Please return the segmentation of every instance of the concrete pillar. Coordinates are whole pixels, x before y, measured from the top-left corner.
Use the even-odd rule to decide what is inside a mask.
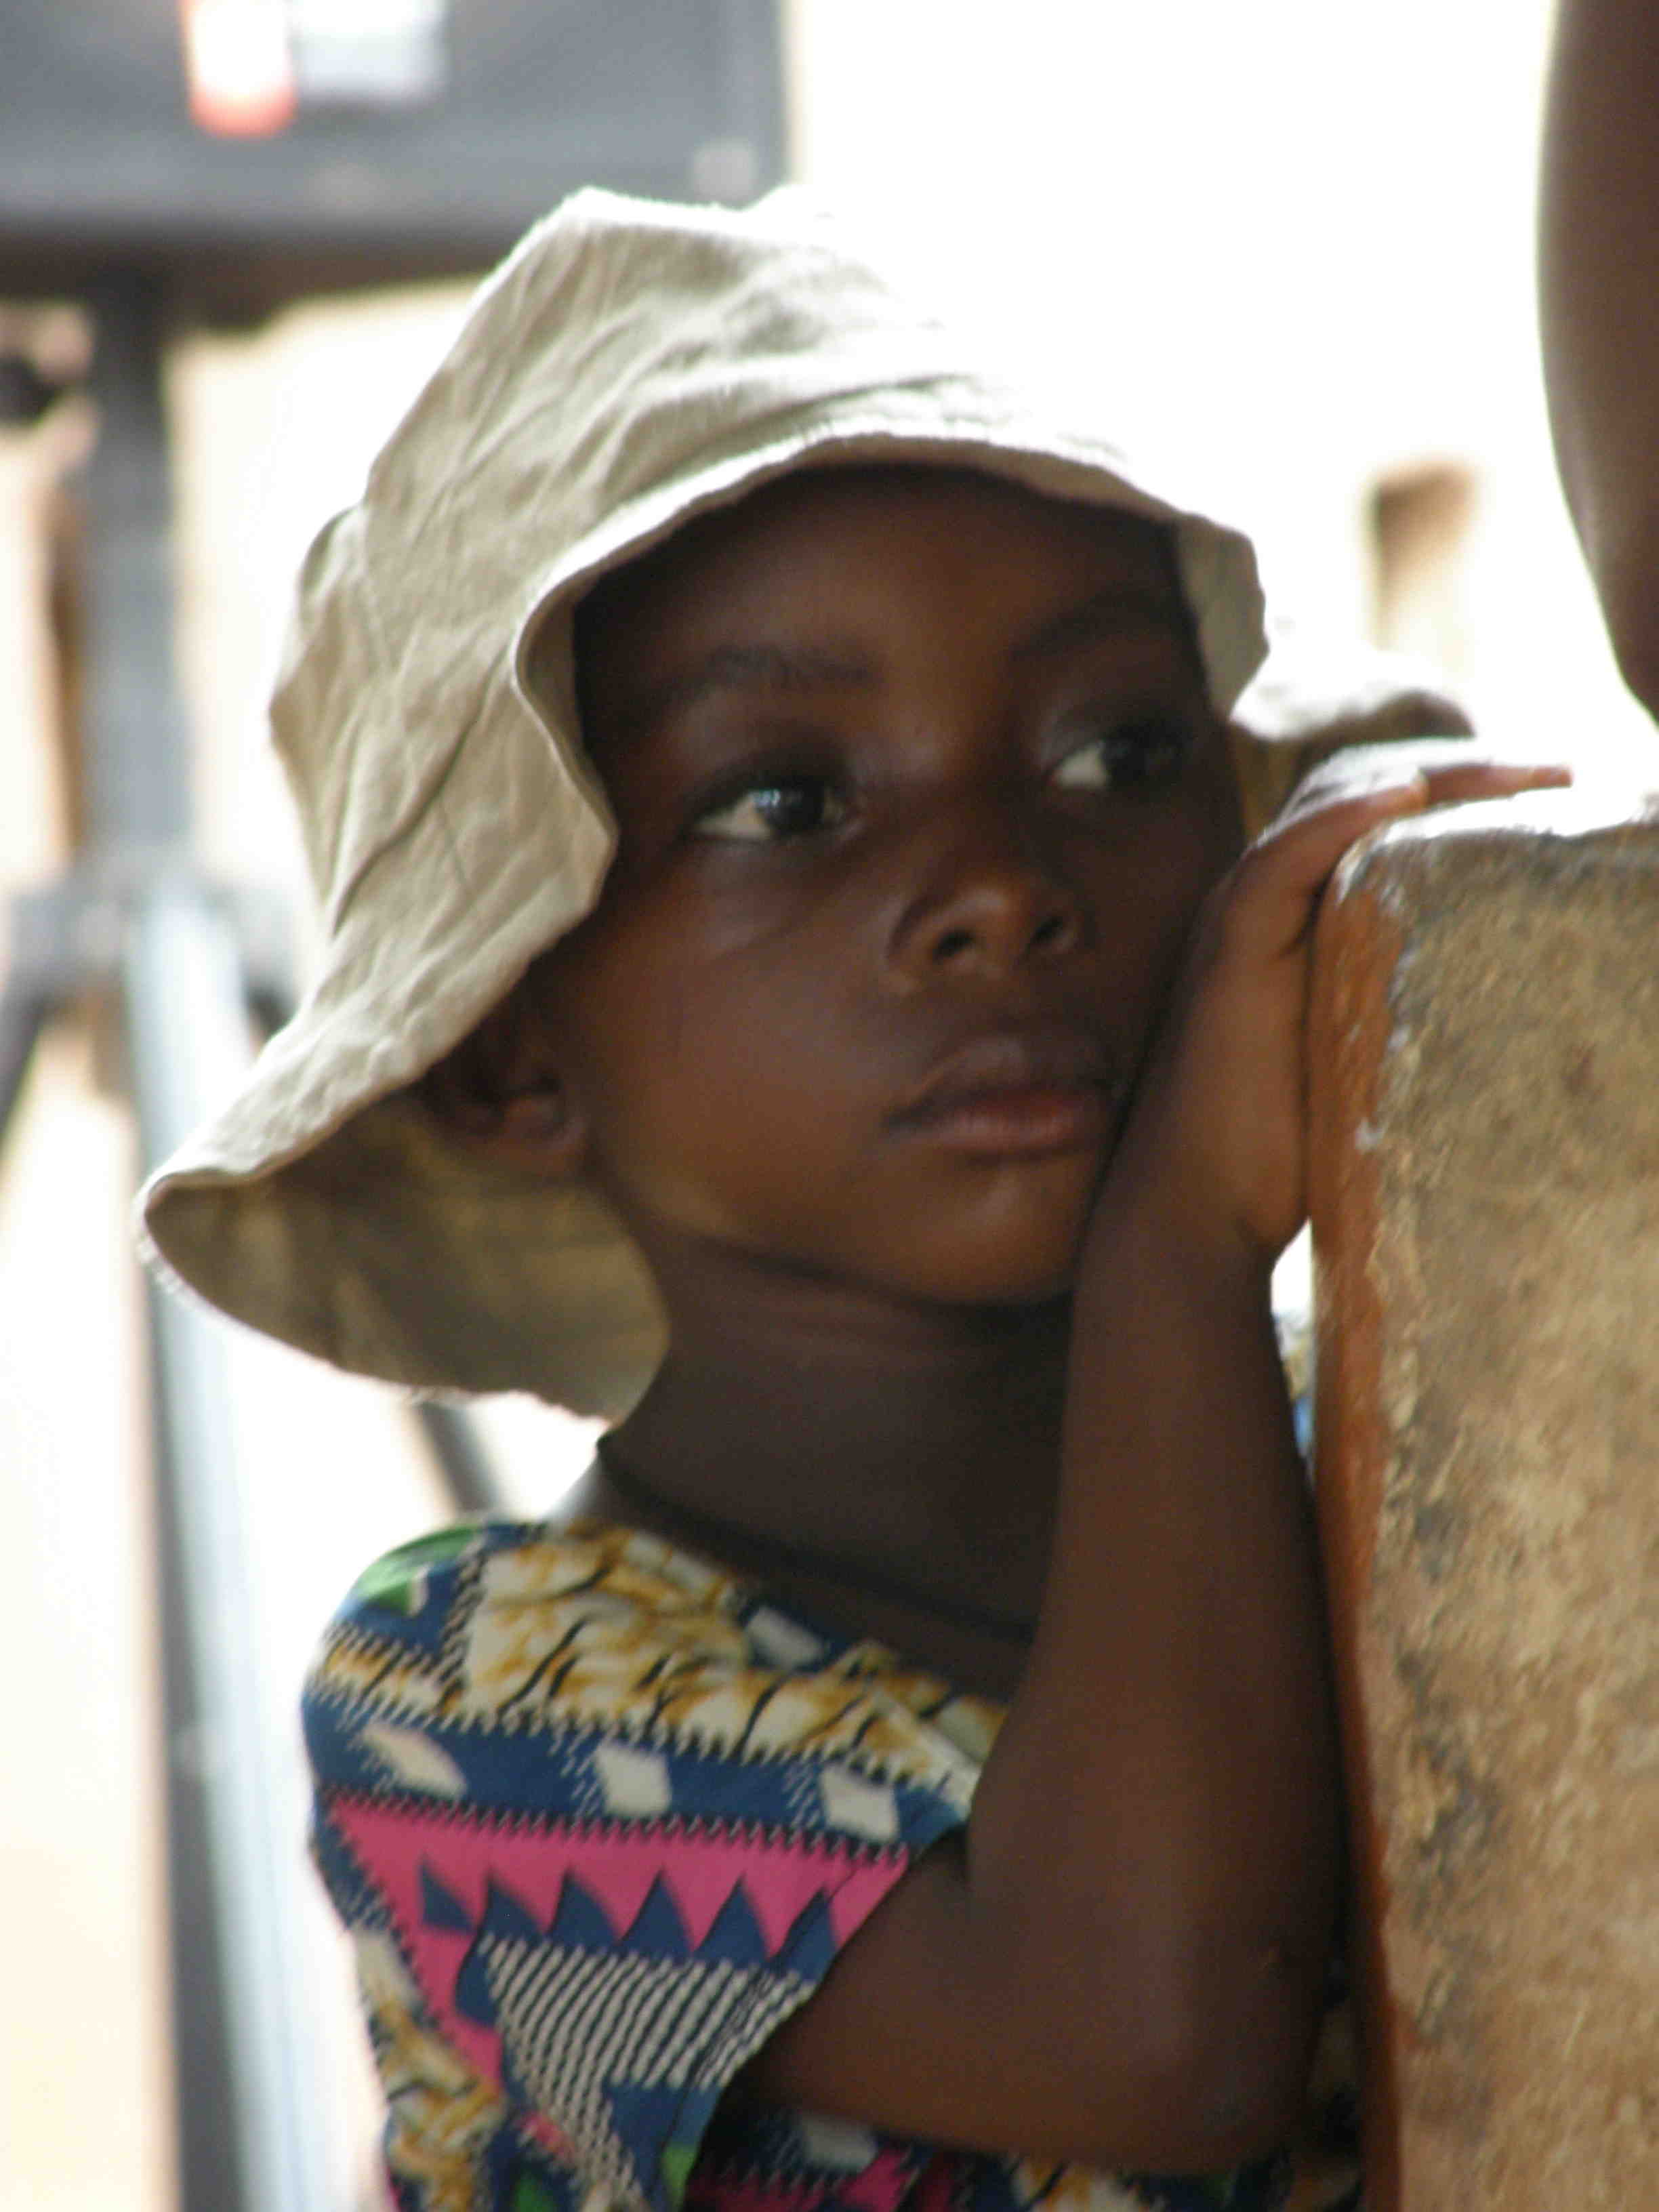
[[[1348,1762],[1367,2112],[1368,2212],[1632,2212],[1659,2204],[1659,796],[1629,805],[1563,793],[1446,812],[1392,828],[1350,858],[1318,923],[1312,1024],[1312,1188],[1318,1306],[1317,1477]]]

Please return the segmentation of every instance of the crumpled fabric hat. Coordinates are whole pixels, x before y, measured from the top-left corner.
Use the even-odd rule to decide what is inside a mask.
[[[362,500],[325,527],[308,556],[271,711],[325,926],[321,968],[297,1015],[264,1049],[240,1094],[155,1174],[140,1194],[141,1242],[151,1263],[236,1318],[345,1368],[427,1390],[526,1389],[581,1412],[621,1413],[640,1393],[662,1352],[662,1318],[644,1263],[605,1201],[589,1188],[536,1187],[456,1147],[407,1088],[459,1042],[597,898],[615,841],[605,793],[580,744],[570,639],[572,611],[586,587],[701,512],[799,467],[863,461],[965,464],[1057,496],[1130,509],[1170,522],[1215,705],[1232,710],[1267,652],[1261,598],[1249,541],[1138,469],[1106,439],[1014,388],[837,240],[823,217],[785,191],[746,211],[662,206],[586,191],[544,220],[481,289],[458,339],[372,467]],[[1240,771],[1259,801],[1327,739],[1449,726],[1444,703],[1367,671],[1358,690],[1281,678]],[[524,675],[533,643],[539,679],[533,700]]]

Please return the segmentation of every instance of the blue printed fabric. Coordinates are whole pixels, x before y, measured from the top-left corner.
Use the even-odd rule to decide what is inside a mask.
[[[841,2121],[720,2100],[733,2076],[817,1986],[836,1954],[921,1852],[964,1820],[1001,1713],[868,1642],[837,1642],[711,1565],[627,1528],[483,1522],[452,1528],[391,1553],[362,1577],[332,1625],[307,1681],[303,1717],[316,1782],[314,1856],[355,1946],[368,2023],[387,2100],[386,2173],[403,2212],[1353,2212],[1359,2202],[1344,2009],[1334,2008],[1304,2142],[1237,2175],[1188,2179],[1120,2176],[904,2141]]]

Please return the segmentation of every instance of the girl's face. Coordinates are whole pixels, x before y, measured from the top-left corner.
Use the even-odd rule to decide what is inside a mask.
[[[1200,902],[1239,850],[1240,820],[1223,730],[1211,708],[1164,534],[1141,520],[1075,507],[967,473],[915,468],[800,473],[697,523],[598,589],[578,623],[585,735],[618,820],[620,848],[595,914],[533,968],[527,988],[586,1147],[584,1164],[668,1281],[694,1280],[698,1251],[911,1301],[1015,1306],[1066,1289],[1093,1194]]]

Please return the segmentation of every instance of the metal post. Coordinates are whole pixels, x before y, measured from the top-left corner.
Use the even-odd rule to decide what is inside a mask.
[[[107,277],[92,295],[96,329],[89,386],[99,412],[99,435],[87,465],[85,551],[88,626],[83,746],[88,822],[94,849],[118,848],[126,854],[185,846],[191,820],[188,751],[174,661],[171,489],[163,383],[163,308],[158,285],[142,273]]]
[[[476,1423],[464,1407],[429,1399],[420,1402],[416,1410],[456,1510],[461,1513],[484,1514],[507,1512],[510,1504]]]
[[[150,1297],[169,1809],[170,1911],[181,2195],[185,2212],[313,2212],[328,2203],[331,2096],[317,2075],[295,1921],[303,1862],[283,1793],[272,1789],[252,1576],[223,1345],[200,1313],[153,1290]],[[162,309],[154,285],[137,276],[107,283],[97,295],[94,383],[100,433],[87,475],[88,661],[84,733],[91,853],[70,900],[84,905],[89,878],[102,881],[125,926],[117,974],[144,1159],[156,1162],[221,1099],[249,1057],[244,961],[223,906],[193,880],[186,857],[191,812],[187,748],[173,666],[169,470],[162,389]]]
[[[240,1489],[224,1346],[214,1325],[193,1307],[151,1286],[155,1430],[162,1528],[175,2006],[183,2200],[189,2212],[312,2212],[328,2204],[330,2092],[315,2073],[297,1917],[301,1857],[272,1778],[264,1732],[253,1558]],[[131,915],[123,990],[135,1097],[145,1159],[162,1158],[220,1100],[246,1059],[246,1019],[237,946],[223,920],[197,890],[159,885],[138,899]]]
[[[0,1144],[3,1139],[18,1098],[29,1061],[52,1009],[47,1000],[27,985],[15,981],[0,994]]]

